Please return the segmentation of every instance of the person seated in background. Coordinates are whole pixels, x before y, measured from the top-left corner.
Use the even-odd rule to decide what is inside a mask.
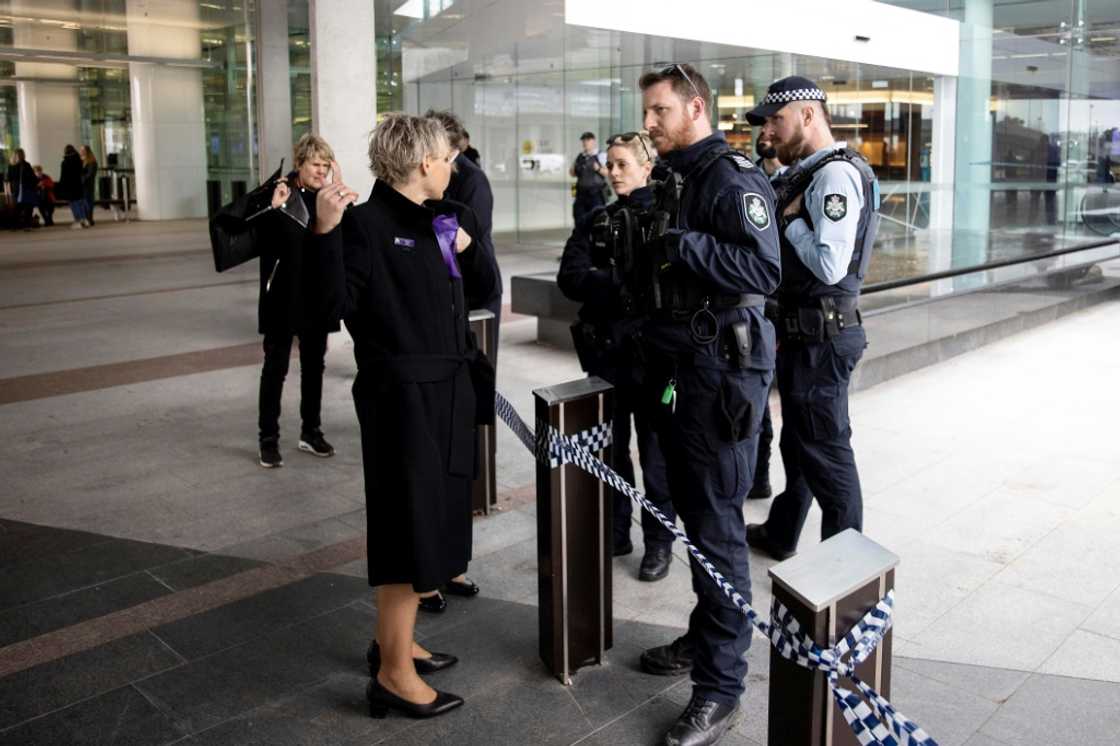
[[[54,193],[55,183],[51,177],[45,173],[41,165],[34,165],[34,172],[38,180],[38,193],[39,199],[38,206],[40,214],[42,217],[44,226],[53,226],[53,220],[54,204],[55,198]]]
[[[631,335],[641,322],[627,313],[623,306],[618,279],[612,271],[612,256],[599,247],[615,213],[624,208],[639,212],[653,208],[654,196],[649,184],[653,165],[653,146],[647,134],[634,132],[609,138],[606,156],[606,174],[618,200],[609,206],[597,208],[576,225],[564,249],[557,278],[560,289],[568,297],[583,304],[579,312],[579,323],[572,329],[583,370],[615,385],[615,410],[612,422],[612,468],[633,485],[636,476],[630,454],[631,420],[633,415],[646,497],[671,520],[676,520],[666,478],[664,459],[642,403],[635,373]],[[666,577],[670,568],[673,536],[652,514],[642,510],[641,521],[645,549],[639,572],[639,580],[656,581]],[[613,512],[613,555],[624,556],[633,551],[630,535],[633,506],[629,497],[615,490]]]

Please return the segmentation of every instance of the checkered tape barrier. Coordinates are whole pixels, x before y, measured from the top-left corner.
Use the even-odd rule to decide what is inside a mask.
[[[626,495],[657,518],[660,523],[677,537],[693,558],[720,588],[724,594],[770,642],[779,655],[805,668],[820,670],[826,674],[831,693],[844,718],[862,746],[937,746],[937,742],[914,723],[900,713],[881,695],[857,676],[855,669],[869,657],[892,624],[894,592],[890,590],[834,647],[822,648],[801,631],[801,626],[786,607],[777,600],[773,602],[769,620],[763,619],[688,538],[686,534],[672,522],[638,490],[592,453],[611,443],[609,422],[575,435],[564,435],[545,423],[538,423],[536,435],[521,418],[507,399],[499,391],[496,395],[496,412],[529,451],[552,468],[565,464],[573,464]],[[866,701],[854,692],[839,685],[841,677],[850,680]]]

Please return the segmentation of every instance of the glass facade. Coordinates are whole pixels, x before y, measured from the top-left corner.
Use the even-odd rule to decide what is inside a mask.
[[[418,113],[430,107],[453,109],[464,118],[496,191],[495,229],[562,237],[571,225],[568,165],[578,151],[580,133],[589,129],[600,136],[639,128],[641,116],[637,79],[642,72],[670,62],[690,62],[704,73],[716,95],[712,118],[734,146],[753,155],[753,131],[742,118],[772,80],[794,73],[811,77],[828,92],[835,133],[866,156],[881,180],[884,219],[870,281],[910,277],[1099,239],[1120,231],[1120,197],[1112,183],[1120,168],[1120,6],[1109,0],[1049,0],[1025,4],[1016,0],[901,1],[893,4],[961,21],[961,75],[954,77],[852,62],[570,26],[563,22],[564,3],[539,0],[528,9],[509,3],[450,5],[431,1],[406,3],[394,12],[394,27],[400,36],[405,110]],[[933,293],[1004,279],[1006,271],[934,286]],[[1088,256],[1051,260],[1057,267],[1087,260]],[[767,22],[780,23],[780,9]]]
[[[570,165],[585,130],[601,136],[639,128],[642,101],[636,83],[642,72],[670,62],[690,62],[703,72],[715,92],[712,121],[736,148],[752,154],[755,133],[743,116],[775,78],[799,73],[815,80],[828,92],[835,133],[865,155],[881,180],[884,218],[871,280],[907,277],[1100,239],[1120,232],[1120,196],[1113,182],[1120,173],[1120,4],[1112,0],[888,0],[891,4],[960,22],[960,74],[947,76],[893,67],[567,25],[564,0],[371,0],[375,9],[378,111],[450,108],[463,117],[495,190],[495,229],[547,241],[564,237],[572,225]],[[0,1],[0,146],[8,150],[20,142],[19,86],[36,84],[57,98],[67,89],[79,121],[74,138],[92,145],[101,162],[126,172],[132,167],[133,101],[129,88],[129,20],[126,0],[85,0],[79,3]],[[182,0],[197,27],[204,121],[205,168],[211,203],[227,201],[256,179],[256,0]],[[293,141],[311,128],[311,50],[307,0],[286,1]],[[75,58],[72,65],[51,56],[52,49]],[[50,171],[60,154],[43,155]],[[783,23],[779,7],[766,22]]]

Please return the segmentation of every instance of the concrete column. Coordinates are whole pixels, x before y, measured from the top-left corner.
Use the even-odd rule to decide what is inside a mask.
[[[28,162],[43,165],[46,172],[57,179],[65,145],[71,144],[77,147],[80,143],[79,121],[80,117],[77,69],[74,65],[31,62],[16,62],[14,73],[18,81],[16,87],[20,132],[18,147],[25,149]],[[55,26],[17,20],[13,25],[13,47],[20,48],[72,51],[78,47],[75,32]],[[73,3],[62,0],[49,0],[31,3],[27,0],[12,0],[11,13],[18,17],[37,17],[42,11],[73,12]]]
[[[965,19],[961,25],[960,66],[957,89],[955,174],[954,229],[952,256],[955,267],[982,263],[988,259],[992,158],[992,120],[989,103],[991,91],[993,0],[965,0]]]
[[[257,0],[256,31],[257,128],[259,148],[259,179],[264,180],[277,168],[281,158],[285,159],[286,168],[294,165],[292,158],[293,131],[292,126],[287,0]]]
[[[1093,61],[1088,49],[1088,15],[1085,0],[1075,0],[1074,11],[1068,34],[1069,60],[1069,85],[1068,96],[1061,99],[1060,108],[1060,126],[1066,133],[1062,147],[1062,156],[1064,167],[1059,170],[1059,182],[1065,186],[1059,192],[1061,199],[1061,214],[1067,226],[1077,226],[1080,219],[1078,212],[1090,171],[1077,167],[1088,160],[1091,114],[1090,97],[1092,65]]]
[[[199,69],[131,62],[129,68],[132,115],[132,137],[136,195],[141,220],[205,217],[207,213],[205,190],[207,171],[205,153],[202,79]],[[167,0],[126,0],[128,50],[131,55],[196,60],[200,58],[198,4]]]
[[[954,189],[956,154],[956,130],[957,78],[938,75],[934,80],[933,126],[930,157],[929,248],[927,272],[934,272],[950,269],[952,261],[952,241],[954,206]],[[942,281],[934,284],[933,294],[937,295],[952,292],[952,282]]]
[[[345,181],[365,199],[372,188],[373,177],[369,169],[368,152],[369,135],[376,123],[376,71],[374,6],[372,0],[311,0],[309,7],[311,50],[312,116],[314,131],[330,144],[343,171]]]

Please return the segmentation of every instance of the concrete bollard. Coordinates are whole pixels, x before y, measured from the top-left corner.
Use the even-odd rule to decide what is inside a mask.
[[[823,647],[831,647],[844,635],[894,587],[894,569],[900,560],[897,556],[855,530],[849,529],[769,569],[774,597],[788,608],[814,642]],[[769,694],[769,746],[859,746],[858,740],[841,715],[830,693],[825,673],[801,667],[771,651]],[[892,632],[888,633],[869,658],[856,670],[859,677],[889,700],[890,694]]]
[[[612,646],[612,593],[611,576],[612,496],[606,485],[573,464],[552,465],[547,457],[537,459],[538,574],[539,584],[539,653],[547,668],[566,685],[571,685],[571,674],[581,667],[604,662],[605,651]],[[610,421],[613,411],[613,388],[596,376],[534,391],[538,435],[550,426],[565,436],[585,432]],[[610,463],[610,446],[593,451],[594,455]]]

